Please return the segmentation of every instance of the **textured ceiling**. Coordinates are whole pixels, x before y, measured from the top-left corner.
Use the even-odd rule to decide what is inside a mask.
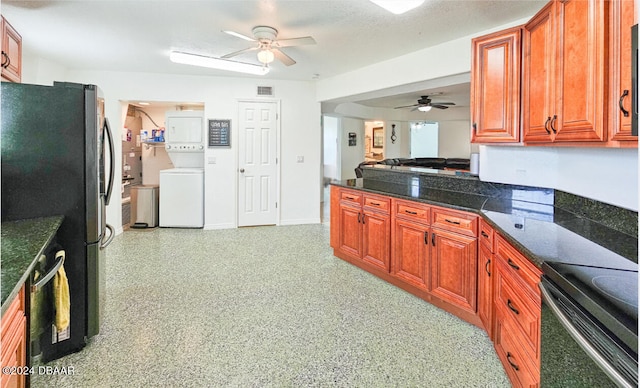
[[[275,62],[266,78],[300,80],[322,79],[500,25],[532,15],[547,2],[539,0],[426,0],[422,6],[403,15],[394,15],[366,0],[320,0],[151,1],[139,0],[117,1],[20,1],[2,0],[2,13],[22,35],[25,49],[70,68],[81,69],[229,76],[240,76],[238,74],[171,63],[167,58],[171,49],[211,56],[220,56],[251,46],[250,42],[225,34],[221,30],[232,30],[249,36],[255,25],[269,25],[279,30],[279,39],[313,36],[317,45],[283,48],[298,63],[289,67]],[[254,52],[234,57],[240,61],[257,63]],[[380,106],[393,106],[398,102],[369,101]]]

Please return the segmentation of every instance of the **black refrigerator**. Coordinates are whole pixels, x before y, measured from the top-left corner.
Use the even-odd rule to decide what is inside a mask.
[[[1,154],[1,217],[3,222],[15,220],[58,215],[64,216],[56,241],[67,251],[64,266],[69,284],[70,308],[70,325],[62,340],[45,331],[38,340],[43,363],[80,350],[86,345],[88,339],[99,332],[104,300],[105,266],[104,249],[113,237],[113,228],[106,223],[106,208],[113,190],[114,171],[113,138],[104,114],[104,99],[99,88],[94,85],[56,82],[51,86],[1,82],[1,125],[0,132]]]

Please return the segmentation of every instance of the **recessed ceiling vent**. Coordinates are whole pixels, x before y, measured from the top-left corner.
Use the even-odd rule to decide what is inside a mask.
[[[272,86],[258,86],[257,89],[257,96],[272,96],[274,95],[274,91]]]

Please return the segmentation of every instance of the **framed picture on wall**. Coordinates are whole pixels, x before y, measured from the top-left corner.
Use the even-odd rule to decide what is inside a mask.
[[[376,127],[378,128],[373,128],[373,148],[383,148],[384,138],[384,131],[382,127]]]

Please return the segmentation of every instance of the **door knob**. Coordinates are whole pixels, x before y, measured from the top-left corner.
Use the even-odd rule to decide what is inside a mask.
[[[244,173],[245,172],[244,168],[242,168],[238,171],[240,171],[240,173]]]

